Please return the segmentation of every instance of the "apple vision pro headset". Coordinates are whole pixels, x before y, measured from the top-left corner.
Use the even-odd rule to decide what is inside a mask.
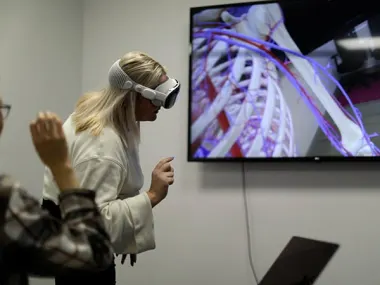
[[[112,66],[109,71],[109,82],[112,87],[117,88],[124,90],[133,90],[141,94],[145,98],[151,100],[154,105],[158,107],[162,107],[166,109],[172,108],[175,103],[180,90],[180,83],[176,79],[168,77],[168,80],[167,80],[154,89],[149,88],[139,84],[133,81],[124,71],[120,66],[120,60],[117,60]]]

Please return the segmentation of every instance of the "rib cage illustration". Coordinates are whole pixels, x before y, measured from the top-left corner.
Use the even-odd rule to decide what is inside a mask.
[[[379,151],[372,143],[362,124],[360,117],[356,111],[352,117],[336,100],[334,96],[328,92],[310,60],[303,56],[287,31],[283,21],[282,12],[277,4],[253,5],[247,13],[240,17],[234,17],[227,10],[215,9],[201,12],[194,21],[195,25],[193,32],[202,36],[194,37],[192,45],[192,115],[191,138],[193,155],[199,157],[288,157],[297,155],[291,111],[287,105],[279,81],[279,69],[270,58],[259,54],[247,46],[248,39],[267,41],[273,39],[285,54],[334,122],[336,131],[332,131],[332,127],[327,125],[326,121],[313,104],[309,105],[320,126],[334,147],[344,156],[360,155],[365,156],[378,155]],[[196,23],[217,24],[218,28],[206,28]],[[309,101],[306,92],[300,92],[300,96]],[[233,32],[239,35],[232,42]],[[297,86],[303,91],[302,86]]]
[[[281,92],[277,71],[273,63],[251,51],[218,41],[207,42],[204,38],[194,42],[193,50],[197,54],[202,55],[202,49],[213,47],[210,51],[211,56],[205,60],[200,56],[194,56],[193,85],[195,90],[193,97],[193,123],[192,142],[202,137],[203,144],[201,149],[211,157],[226,157],[231,152],[231,156],[243,156],[247,157],[258,156],[294,156],[293,130],[291,114]]]

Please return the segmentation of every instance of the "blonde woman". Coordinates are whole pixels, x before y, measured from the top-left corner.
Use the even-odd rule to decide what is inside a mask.
[[[139,123],[145,121],[155,121],[161,108],[172,108],[181,87],[177,80],[169,77],[162,65],[149,56],[141,52],[130,52],[114,63],[109,71],[109,85],[102,90],[86,94],[79,100],[74,111],[64,124],[64,131],[68,142],[70,155],[75,172],[79,179],[81,187],[97,190],[97,203],[105,222],[106,228],[111,238],[115,254],[130,254],[132,266],[135,260],[135,254],[154,249],[155,245],[152,208],[158,204],[166,197],[169,187],[174,181],[174,171],[171,165],[172,157],[161,160],[153,170],[151,184],[149,189],[140,193],[144,180],[139,160],[139,149],[140,136]],[[115,284],[115,263],[105,271],[94,274],[72,274],[56,277],[56,285],[95,284]],[[44,179],[43,198],[43,207],[58,217],[60,216],[58,205],[58,191],[51,174],[47,168]]]

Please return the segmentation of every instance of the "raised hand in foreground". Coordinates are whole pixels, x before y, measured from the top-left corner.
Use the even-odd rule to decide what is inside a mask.
[[[1,270],[0,277],[2,285],[28,285],[28,275],[51,277],[73,271],[77,272],[88,271],[101,271],[109,267],[113,262],[113,249],[101,215],[95,202],[95,191],[91,189],[80,189],[69,161],[66,142],[62,128],[62,124],[57,116],[51,113],[40,113],[37,119],[31,123],[30,127],[33,141],[37,152],[43,162],[51,169],[60,188],[69,190],[61,192],[58,199],[62,220],[45,210],[41,209],[40,202],[32,196],[16,181],[7,175],[0,175],[0,249],[1,255],[0,266]]]
[[[30,123],[30,130],[33,143],[37,153],[42,161],[51,171],[60,190],[68,189],[79,188],[79,184],[74,173],[69,157],[67,143],[60,118],[56,114],[49,112],[40,112],[35,120]]]

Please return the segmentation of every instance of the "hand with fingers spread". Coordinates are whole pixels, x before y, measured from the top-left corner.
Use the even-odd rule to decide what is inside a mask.
[[[33,143],[40,158],[43,163],[50,168],[55,168],[64,164],[68,164],[69,161],[68,156],[68,149],[64,133],[62,127],[62,123],[56,114],[48,112],[42,112],[38,114],[37,119],[30,124],[30,129]]]
[[[62,122],[56,114],[49,112],[40,112],[35,120],[30,123],[30,130],[33,143],[37,153],[42,161],[51,171],[58,185],[61,190],[71,188],[78,188],[79,184],[75,176],[69,160],[68,147],[62,126]]]
[[[163,159],[157,164],[152,173],[152,178],[150,190],[148,191],[148,195],[151,201],[153,207],[162,201],[167,195],[169,186],[174,183],[174,169],[171,164],[171,161],[175,158],[169,157]]]

